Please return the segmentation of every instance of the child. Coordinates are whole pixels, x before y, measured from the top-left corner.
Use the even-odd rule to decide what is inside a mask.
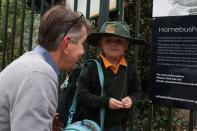
[[[104,75],[104,86],[105,96],[101,97],[100,94],[101,87],[100,86],[96,63],[90,62],[84,66],[79,77],[78,86],[78,92],[77,99],[80,106],[80,119],[89,119],[94,121],[100,124],[100,110],[103,106],[105,108],[105,112],[104,125],[105,131],[123,131],[122,121],[128,111],[131,107],[139,102],[140,86],[140,82],[138,74],[135,66],[130,62],[126,61],[124,54],[130,44],[132,44],[131,41],[138,42],[136,39],[134,40],[130,38],[129,28],[127,24],[123,22],[114,21],[104,23],[99,33],[91,33],[88,37],[87,41],[92,44],[97,45],[102,49],[97,59],[100,63],[103,69]]]

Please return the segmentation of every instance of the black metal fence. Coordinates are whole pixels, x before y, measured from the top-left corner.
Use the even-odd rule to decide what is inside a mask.
[[[3,70],[6,66],[25,52],[31,50],[36,44],[37,35],[40,18],[44,13],[45,11],[58,2],[62,0],[0,0],[0,71]],[[175,118],[174,113],[176,109],[169,107],[160,107],[165,109],[164,111],[167,117],[163,123],[158,122],[156,121],[162,117],[162,113],[158,115],[156,112],[158,106],[154,105],[150,102],[146,100],[141,103],[140,108],[136,111],[134,107],[131,112],[131,116],[129,120],[129,126],[128,130],[132,131],[136,130],[137,131],[151,131],[156,130],[162,131],[164,130],[169,131],[173,131],[173,122]],[[100,0],[99,12],[97,16],[90,16],[90,8],[91,2],[94,2],[94,0],[87,0],[86,9],[86,15],[87,19],[94,19],[98,25],[99,29],[104,22],[104,21],[109,20],[109,16],[111,12],[109,9],[109,0]],[[140,14],[141,0],[136,0],[135,5],[135,20],[134,37],[139,39],[140,31]],[[123,21],[124,19],[124,0],[116,0],[116,9],[117,16],[116,20]],[[185,130],[193,131],[196,123],[195,119],[195,111],[187,111],[188,118],[188,126]],[[136,45],[133,49],[133,57],[136,65],[138,61],[138,51],[139,47]],[[74,10],[77,11],[78,7],[78,0],[74,0]],[[155,128],[161,125],[158,124],[162,124],[166,123],[165,129],[161,128]],[[136,125],[142,123],[141,127]],[[146,108],[146,113],[144,113],[145,109],[142,108]],[[177,127],[175,130],[179,130]],[[140,119],[140,117],[144,117]]]

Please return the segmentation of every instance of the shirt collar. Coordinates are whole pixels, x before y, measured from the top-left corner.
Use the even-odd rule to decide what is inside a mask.
[[[104,64],[105,68],[111,67],[114,68],[114,65],[101,53],[100,52],[100,56]],[[127,63],[125,58],[123,55],[120,59],[120,60],[117,67],[118,67],[118,68],[114,70],[119,70],[117,69],[119,68],[119,65],[122,65],[126,67],[127,67]],[[118,71],[114,71],[116,72]]]
[[[35,47],[34,51],[38,52],[44,59],[54,70],[58,76],[60,73],[60,72],[55,62],[52,57],[46,49],[39,45]]]

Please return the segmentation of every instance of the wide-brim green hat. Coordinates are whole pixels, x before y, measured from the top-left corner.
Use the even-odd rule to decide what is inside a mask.
[[[129,44],[135,44],[140,45],[145,43],[145,41],[141,39],[131,38],[130,36],[129,27],[125,22],[115,21],[111,21],[113,22],[108,22],[104,23],[102,27],[101,28],[100,32],[94,32],[89,34],[87,38],[87,42],[90,44],[94,45],[98,45],[100,40],[103,38],[101,37],[114,36],[115,36],[123,38],[128,40],[129,42]]]

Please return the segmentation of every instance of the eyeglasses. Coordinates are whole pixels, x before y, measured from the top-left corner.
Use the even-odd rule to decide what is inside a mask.
[[[65,21],[68,22],[73,22],[65,31],[64,36],[67,35],[67,34],[72,27],[81,19],[85,17],[84,16],[83,14],[79,12],[80,14],[80,15],[77,19],[70,21]]]

